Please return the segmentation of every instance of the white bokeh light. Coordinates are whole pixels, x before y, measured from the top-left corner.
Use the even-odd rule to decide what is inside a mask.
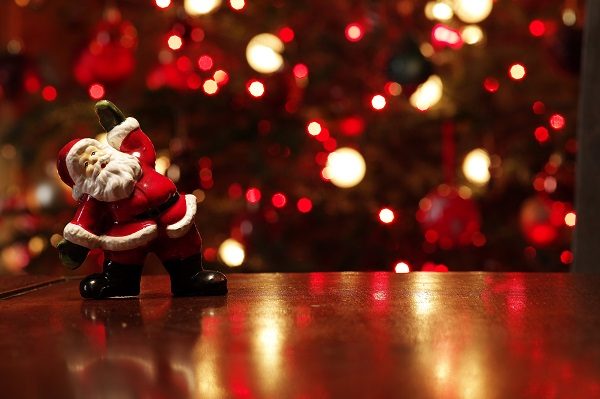
[[[467,23],[479,23],[488,17],[492,10],[493,4],[493,0],[455,0],[453,7],[454,7],[454,12],[458,18]]]
[[[484,185],[489,181],[490,177],[489,169],[490,165],[490,158],[487,152],[482,149],[475,149],[468,153],[463,162],[462,169],[465,176],[471,183],[478,185]]]
[[[219,247],[218,254],[223,263],[230,267],[235,267],[240,266],[243,262],[245,258],[245,252],[244,248],[242,244],[235,240],[230,238],[225,240]]]
[[[248,44],[246,50],[246,56],[248,64],[256,71],[264,74],[272,73],[280,69],[283,64],[283,58],[281,55],[284,49],[284,44],[277,36],[267,33],[263,33],[252,38]]]
[[[328,179],[335,185],[342,188],[347,188],[354,187],[362,181],[366,171],[366,166],[363,156],[357,151],[347,147],[342,147],[329,154],[324,172]]]
[[[441,100],[443,91],[443,85],[440,77],[436,75],[431,75],[427,81],[419,86],[409,99],[410,104],[414,107],[422,111],[424,111],[430,108],[436,104]]]
[[[191,16],[207,14],[215,10],[221,4],[221,0],[184,0],[184,8],[186,13]]]

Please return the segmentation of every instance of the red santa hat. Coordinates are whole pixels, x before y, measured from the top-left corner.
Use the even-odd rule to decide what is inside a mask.
[[[81,139],[75,139],[66,144],[59,152],[57,162],[57,170],[62,181],[72,188],[75,184],[74,182],[77,177],[77,173],[74,168],[75,162],[75,156],[82,151],[90,145],[94,145],[98,146],[100,144],[97,140],[89,138],[85,138]]]

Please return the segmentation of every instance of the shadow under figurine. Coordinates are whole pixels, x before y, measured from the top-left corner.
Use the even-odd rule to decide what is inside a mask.
[[[61,179],[72,188],[73,196],[78,202],[78,209],[73,219],[64,227],[64,239],[57,246],[62,263],[73,270],[82,264],[90,249],[101,248],[105,254],[103,272],[87,276],[80,283],[81,297],[96,299],[139,295],[143,264],[147,254],[152,251],[159,257],[171,277],[171,292],[176,296],[195,296],[226,295],[228,281],[223,273],[202,269],[201,238],[194,222],[196,211],[196,200],[194,195],[180,195],[171,180],[155,171],[156,154],[151,141],[142,131],[136,118],[126,118],[116,106],[108,101],[99,101],[95,107],[101,125],[107,132],[107,145],[91,138],[76,139],[64,146],[59,152],[57,167]]]

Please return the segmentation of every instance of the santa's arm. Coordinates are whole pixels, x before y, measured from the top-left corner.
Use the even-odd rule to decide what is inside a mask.
[[[92,250],[100,246],[100,237],[106,229],[106,218],[107,212],[103,204],[86,193],[80,200],[78,209],[74,217],[65,227],[63,233],[64,238],[69,241]]]
[[[120,151],[133,155],[143,162],[154,168],[156,159],[156,153],[153,144],[147,135],[140,129],[138,121],[130,117],[112,128],[107,134],[107,141],[112,147]]]

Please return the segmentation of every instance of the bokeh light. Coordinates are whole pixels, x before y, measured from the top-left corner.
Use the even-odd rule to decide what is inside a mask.
[[[409,273],[410,271],[410,267],[408,264],[408,263],[402,261],[395,264],[394,269],[395,273]]]
[[[382,110],[386,105],[386,99],[381,95],[376,95],[372,97],[371,102],[371,106],[376,110]]]
[[[379,211],[378,216],[380,221],[385,224],[389,224],[393,222],[395,218],[395,214],[394,213],[391,209],[387,208],[383,208]]]
[[[468,153],[463,162],[462,169],[464,176],[472,183],[478,185],[485,185],[490,179],[489,167],[491,162],[488,153],[482,149],[475,149]]]
[[[536,37],[540,37],[544,35],[546,31],[545,23],[540,20],[533,20],[529,25],[529,30],[532,35]]]
[[[209,95],[212,95],[218,92],[218,85],[216,81],[211,79],[209,79],[204,82],[203,87],[204,92]]]
[[[176,35],[172,35],[168,38],[167,43],[170,49],[175,50],[177,50],[181,48],[183,44],[182,38],[180,36]]]
[[[230,7],[235,10],[238,11],[242,11],[245,6],[245,0],[230,0]]]
[[[303,197],[297,201],[297,208],[299,212],[303,213],[307,213],[311,211],[313,206],[312,202],[309,198]]]
[[[287,197],[282,193],[276,193],[272,196],[271,201],[274,207],[279,208],[284,208],[287,202]]]
[[[262,82],[261,82],[257,80],[252,80],[248,82],[247,87],[248,92],[254,97],[258,98],[259,97],[263,96],[265,92],[265,88]]]
[[[483,32],[479,26],[475,25],[469,25],[462,28],[460,32],[462,39],[465,43],[469,45],[473,45],[479,43],[483,40],[484,36]]]
[[[56,87],[48,85],[50,86],[45,86],[42,90],[42,95],[43,99],[50,102],[56,100],[57,96],[57,92]]]
[[[193,16],[202,15],[207,14],[215,10],[221,4],[221,0],[184,0],[184,9],[187,14]]]
[[[466,23],[477,23],[482,21],[488,17],[492,10],[493,4],[493,0],[455,0],[453,4],[454,12],[459,19]]]
[[[257,72],[267,74],[272,73],[280,69],[283,64],[283,58],[281,54],[284,49],[284,44],[281,39],[274,35],[269,33],[262,33],[252,38],[249,42],[246,49],[246,58],[249,65]]]
[[[255,204],[259,202],[261,198],[261,192],[258,188],[252,187],[247,190],[245,195],[246,199],[249,203]]]
[[[360,183],[364,177],[366,170],[366,165],[364,159],[360,153],[352,148],[342,147],[329,154],[326,166],[322,173],[335,185],[341,188],[348,188],[353,187]]]
[[[431,75],[427,81],[419,86],[409,99],[410,104],[414,107],[422,111],[427,110],[437,104],[441,100],[443,92],[443,85],[440,77],[436,75]]]
[[[556,130],[564,129],[565,125],[565,119],[562,115],[558,114],[553,114],[549,119],[549,123],[552,128]]]
[[[351,42],[355,42],[359,41],[363,38],[364,34],[364,29],[360,24],[356,23],[351,23],[346,26],[345,31],[345,35],[347,40]]]
[[[436,2],[431,8],[431,15],[434,19],[442,21],[446,21],[452,19],[454,13],[450,5],[444,2]]]
[[[574,227],[576,224],[576,213],[574,212],[569,212],[565,215],[564,219],[565,225],[567,225],[569,227]]]
[[[155,0],[155,2],[156,6],[163,9],[169,7],[171,4],[171,0]]]
[[[89,97],[95,100],[98,100],[104,97],[105,93],[105,91],[104,86],[99,83],[94,83],[89,87],[88,91]]]
[[[525,68],[522,64],[516,63],[512,65],[511,65],[509,69],[509,76],[514,80],[522,80],[526,75],[526,70]]]
[[[220,260],[225,264],[230,267],[236,267],[241,266],[245,258],[245,250],[242,244],[235,239],[229,238],[222,242],[223,243],[219,246],[218,253]]]

